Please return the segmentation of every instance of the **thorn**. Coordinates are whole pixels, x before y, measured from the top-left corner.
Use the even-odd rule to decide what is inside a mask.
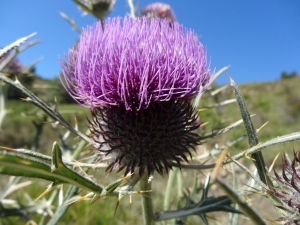
[[[59,187],[58,198],[58,206],[61,206],[63,204],[64,198],[63,194],[64,190],[64,186],[62,183]]]
[[[277,159],[280,154],[279,152],[274,159],[270,167],[268,172],[270,173],[272,170]]]
[[[15,151],[17,150],[12,148],[0,146],[0,148],[11,151]]]
[[[84,169],[81,168],[83,167],[78,166],[78,167],[87,179],[92,180],[90,177],[92,176],[88,175]],[[77,161],[76,160],[76,162],[77,162]]]
[[[117,209],[119,205],[120,201],[118,199],[114,213],[114,217],[115,216]]]
[[[127,175],[123,177],[122,176],[122,180],[126,180],[126,179],[131,177],[134,173],[133,171],[132,173],[130,173]]]
[[[59,121],[57,121],[53,122],[54,127],[55,126],[58,126],[59,125]]]
[[[198,109],[197,112],[200,112],[208,110],[208,108],[200,108],[202,109]]]
[[[130,206],[130,210],[131,210],[132,202],[132,195],[129,195]]]
[[[53,164],[51,167],[51,171],[49,172],[53,173],[56,169],[56,168]]]
[[[261,126],[261,127],[256,130],[256,132],[258,132],[265,126],[270,122],[268,121]]]
[[[14,83],[17,84],[21,84],[16,76],[15,75],[15,79]]]
[[[227,147],[221,152],[220,156],[219,156],[215,166],[211,175],[211,179],[213,182],[216,178],[220,169],[220,167],[221,167],[225,157],[226,157],[228,149]]]
[[[36,225],[38,224],[34,221],[33,220],[29,220],[25,225]]]
[[[110,183],[106,182],[99,180],[98,182],[105,186],[108,186],[109,184]]]
[[[108,178],[110,174],[110,172],[108,172],[106,176],[106,178]]]
[[[254,201],[254,198],[250,198],[249,196],[244,196],[245,198],[245,202],[250,203]]]
[[[72,139],[74,140],[78,140],[79,138],[79,136],[76,136]]]
[[[66,204],[66,206],[70,205],[79,201],[87,200],[91,200],[92,199],[88,197],[92,194],[94,193],[90,193],[84,196],[82,196]]]
[[[74,128],[77,132],[78,130],[78,124],[76,116],[74,116],[74,120],[75,126]]]
[[[263,218],[272,224],[279,224],[275,221],[277,220],[273,220],[268,218]]]
[[[92,205],[98,200],[103,197],[100,195],[98,195],[98,197],[92,199],[91,201],[91,205]]]
[[[31,102],[33,100],[31,98],[27,97],[28,98],[23,99],[25,98],[19,98],[22,100],[27,102]]]
[[[208,123],[209,125],[209,122],[205,122],[203,123],[199,126],[200,128],[206,126]]]
[[[143,195],[147,197],[151,197],[143,194],[145,193],[150,192],[152,192],[152,190],[151,190],[148,190],[144,191],[136,191],[135,193]]]
[[[73,158],[74,163],[72,167],[73,171],[74,170],[78,167],[79,169],[80,166],[76,164],[79,163],[80,163],[80,162],[74,159]]]
[[[54,188],[53,183],[51,183],[44,192],[37,197],[33,202],[37,202],[37,201],[48,193]]]

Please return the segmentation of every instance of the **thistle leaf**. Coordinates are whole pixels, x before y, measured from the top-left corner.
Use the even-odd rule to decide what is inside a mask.
[[[56,142],[54,142],[52,152],[52,167],[54,170],[52,169],[52,172],[61,174],[64,178],[69,183],[81,188],[86,189],[95,193],[102,193],[102,192],[104,188],[101,186],[86,178],[82,175],[73,170],[69,169],[63,162],[62,157],[62,152],[59,146]]]
[[[210,212],[221,211],[229,212],[234,213],[242,213],[229,205],[232,203],[229,197],[225,196],[213,197],[215,196],[208,197],[209,180],[209,176],[206,180],[203,190],[202,196],[201,200],[197,203],[195,203],[191,197],[185,196],[186,198],[186,206],[181,209],[173,211],[166,211],[162,213],[155,214],[154,216],[156,221],[166,220],[176,218],[183,218],[188,216],[195,215],[199,216],[203,221],[205,224],[209,224],[206,217],[206,213]]]
[[[10,152],[6,152],[0,151],[0,174],[3,174],[17,176],[21,176],[28,177],[45,179],[46,180],[57,183],[64,183],[64,181],[54,174],[51,173],[51,166],[39,160],[34,159],[18,154]]]
[[[7,46],[2,49],[0,49],[0,58],[5,54],[14,48],[15,48],[21,45],[22,44],[28,39],[35,35],[37,33],[33,33],[31,34],[26,37],[21,38],[17,40],[11,44]]]
[[[258,143],[258,138],[256,134],[257,133],[253,125],[249,112],[247,108],[243,97],[238,87],[234,81],[230,78],[230,83],[233,89],[239,108],[244,124],[245,128],[248,138],[248,140],[250,147],[256,146],[259,142]],[[268,184],[272,186],[272,181],[268,178],[266,167],[263,156],[261,152],[257,152],[251,155],[254,160],[254,163],[258,171],[259,176],[262,181],[266,184],[268,185]]]

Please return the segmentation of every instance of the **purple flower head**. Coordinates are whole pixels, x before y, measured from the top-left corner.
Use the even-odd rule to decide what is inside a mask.
[[[170,6],[170,5],[158,2],[147,5],[143,10],[142,13],[143,16],[152,17],[156,17],[160,18],[165,19],[169,22],[175,22],[176,20],[174,13]]]
[[[66,62],[62,64],[65,87],[71,96],[83,106],[94,109],[111,106],[123,106],[128,110],[138,111],[143,108],[148,108],[151,102],[161,102],[179,99],[190,99],[199,93],[200,87],[204,92],[209,76],[209,71],[206,67],[206,56],[205,49],[193,32],[175,22],[172,26],[165,20],[157,18],[140,18],[134,19],[126,17],[124,19],[120,18],[108,19],[105,23],[104,32],[100,22],[95,23],[94,26],[84,29],[78,43],[71,49],[66,57]]]

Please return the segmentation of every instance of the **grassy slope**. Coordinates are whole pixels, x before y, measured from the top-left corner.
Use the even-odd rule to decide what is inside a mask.
[[[36,129],[33,123],[33,121],[44,124],[43,128],[43,132],[41,136],[40,143],[39,151],[44,152],[51,149],[54,140],[58,140],[60,131],[63,135],[67,130],[60,126],[52,126],[51,123],[53,121],[48,115],[45,122],[44,117],[46,116],[44,112],[36,107],[28,103],[21,101],[8,101],[6,107],[10,112],[6,115],[2,129],[0,139],[0,145],[3,146],[19,148],[25,147],[26,148],[30,148],[36,133]],[[86,118],[89,114],[88,110],[78,105],[72,104],[74,105],[59,105],[59,110],[63,117],[71,124],[75,124],[74,118],[76,117],[80,130],[84,132],[87,128],[87,124]]]
[[[258,128],[268,121],[270,122],[258,133],[259,142],[264,142],[275,137],[299,131],[300,129],[300,89],[298,88],[300,84],[300,78],[298,78],[267,83],[257,83],[240,85],[239,87],[245,99],[250,114],[255,114],[253,121],[255,128]],[[201,118],[209,123],[206,127],[206,133],[220,126],[228,125],[231,123],[241,119],[236,102],[231,104],[215,110],[214,109],[210,109],[200,114]],[[293,148],[300,150],[298,142],[284,144],[275,146],[263,150],[263,153],[269,164],[273,160],[277,153],[285,151],[291,152]],[[212,141],[212,145],[216,143],[221,144],[229,140],[236,138],[245,133],[243,125],[240,126],[232,130],[227,134],[222,136],[218,139]],[[247,140],[246,139],[229,149],[232,155],[248,148]],[[231,88],[229,87],[218,96],[219,101],[234,98]],[[199,108],[207,106],[207,101],[202,101]],[[218,122],[222,120],[226,119],[222,125]]]

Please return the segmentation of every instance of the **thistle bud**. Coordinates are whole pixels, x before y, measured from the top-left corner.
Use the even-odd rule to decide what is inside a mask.
[[[156,2],[158,3],[154,3],[150,4],[143,9],[142,14],[144,16],[152,18],[156,17],[159,18],[165,19],[169,22],[171,23],[176,21],[175,15],[173,11],[170,6],[170,5],[162,3]]]
[[[79,8],[83,10],[85,14],[88,13],[89,13],[93,15],[97,18],[101,20],[102,20],[111,12],[116,1],[117,0],[79,0]]]

